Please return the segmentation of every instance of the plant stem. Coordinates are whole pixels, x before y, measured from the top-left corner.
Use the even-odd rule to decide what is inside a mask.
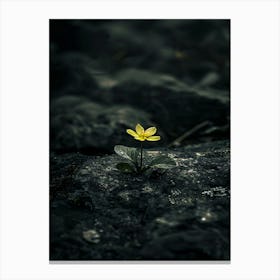
[[[142,167],[143,157],[143,146],[141,141],[140,151],[141,149],[140,162],[140,173],[142,171]]]

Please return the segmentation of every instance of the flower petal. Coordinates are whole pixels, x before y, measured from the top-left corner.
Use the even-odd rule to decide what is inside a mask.
[[[139,135],[143,135],[144,133],[144,128],[139,124],[137,124],[135,128],[137,134]]]
[[[145,137],[141,136],[138,136],[138,135],[134,137],[136,140],[141,141],[145,141]]]
[[[131,129],[127,129],[126,132],[132,136],[135,137],[139,135],[134,131]]]
[[[158,141],[162,138],[159,136],[149,136],[151,137],[147,137],[146,140],[151,141]]]
[[[151,127],[147,129],[146,129],[144,133],[145,136],[148,137],[149,137],[155,134],[157,130],[156,127]]]

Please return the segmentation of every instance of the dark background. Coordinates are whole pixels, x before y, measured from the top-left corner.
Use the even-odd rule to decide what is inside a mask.
[[[230,260],[230,255],[230,20],[50,20],[50,260]],[[145,127],[156,126],[162,141],[144,143],[145,149],[149,148],[152,155],[167,155],[176,161],[176,167],[162,172],[154,172],[151,176],[124,174],[114,167],[122,159],[113,153],[114,146],[118,144],[135,147],[140,144],[125,132],[127,128],[134,128],[138,122]]]
[[[50,20],[50,90],[51,112],[51,150],[59,152],[79,151],[89,154],[112,152],[113,146],[117,144],[133,145],[134,143],[125,133],[126,128],[134,128],[138,122],[145,126],[156,125],[162,137],[162,141],[148,145],[169,145],[182,135],[187,134],[177,145],[184,145],[224,139],[229,139],[229,133],[230,47],[229,38],[230,20]]]

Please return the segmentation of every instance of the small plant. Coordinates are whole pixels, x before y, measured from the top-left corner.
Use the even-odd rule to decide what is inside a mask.
[[[127,173],[141,174],[144,173],[151,174],[154,170],[159,169],[168,169],[176,166],[175,161],[169,157],[165,155],[161,155],[150,159],[148,164],[146,165],[143,164],[143,156],[147,162],[148,157],[143,148],[143,141],[159,141],[162,137],[155,135],[157,131],[156,127],[151,127],[145,130],[140,124],[136,124],[135,131],[131,129],[127,129],[126,132],[133,137],[135,140],[140,141],[140,148],[128,147],[121,145],[116,145],[113,150],[121,157],[127,161],[123,162],[119,162],[115,167],[122,172]]]

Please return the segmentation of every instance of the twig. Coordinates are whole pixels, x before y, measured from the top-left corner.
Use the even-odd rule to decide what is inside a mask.
[[[205,121],[195,126],[191,129],[187,131],[179,137],[177,138],[168,145],[169,146],[167,147],[178,146],[187,138],[202,128],[210,124],[210,122],[209,121]]]

